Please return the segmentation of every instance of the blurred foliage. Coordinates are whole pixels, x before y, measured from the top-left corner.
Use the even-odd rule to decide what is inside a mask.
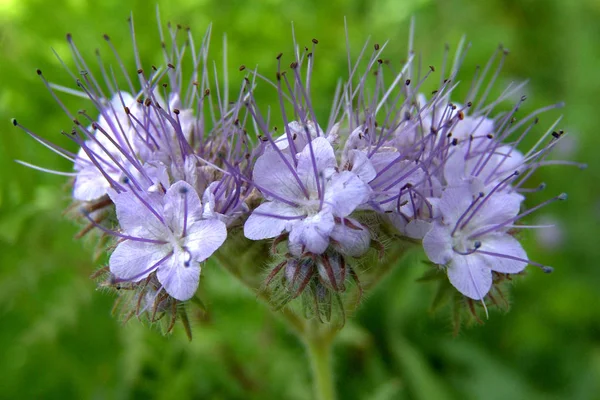
[[[561,230],[553,242],[532,233],[523,236],[530,258],[557,268],[549,277],[534,268],[514,285],[509,314],[493,312],[483,326],[469,327],[453,338],[449,314],[429,312],[435,287],[414,282],[425,270],[418,260],[397,269],[350,320],[335,345],[337,382],[340,398],[413,399],[600,399],[600,270],[597,265],[600,255],[600,178],[597,98],[600,94],[600,22],[600,3],[596,0],[560,1],[375,0],[289,1],[180,0],[176,2],[159,1],[162,19],[191,26],[199,40],[209,22],[213,21],[213,58],[220,59],[222,33],[227,32],[231,84],[240,79],[239,64],[258,65],[265,74],[273,74],[277,52],[291,52],[291,20],[300,44],[319,38],[313,96],[318,114],[326,118],[338,77],[347,73],[344,25],[346,15],[352,54],[356,56],[369,34],[378,43],[391,39],[386,55],[397,65],[405,57],[410,15],[417,16],[416,41],[425,65],[439,65],[445,41],[455,46],[463,33],[473,42],[463,68],[465,78],[489,57],[500,41],[511,50],[501,82],[530,78],[526,111],[563,100],[567,102],[561,126],[572,135],[557,157],[589,162],[586,172],[573,167],[549,167],[539,171],[534,180],[548,183],[548,189],[532,198],[529,206],[561,191],[569,192],[569,202],[552,205],[538,214],[555,220]],[[206,265],[200,286],[210,312],[192,315],[194,340],[189,343],[181,326],[168,338],[134,320],[124,326],[110,315],[113,297],[96,289],[89,276],[100,263],[93,262],[94,241],[73,241],[77,227],[59,213],[70,201],[64,178],[34,171],[14,163],[15,158],[67,172],[72,166],[10,126],[10,117],[15,117],[35,132],[71,148],[59,132],[71,126],[34,72],[39,67],[52,82],[71,84],[50,49],[69,59],[64,34],[69,31],[90,61],[96,46],[106,50],[101,34],[109,33],[128,65],[133,61],[126,19],[133,12],[140,52],[147,64],[161,57],[153,1],[82,1],[0,0],[0,241],[0,398],[104,398],[311,399],[310,373],[304,350],[295,337],[248,291],[215,265]],[[550,124],[559,114],[543,116],[541,126]],[[79,98],[66,101],[76,109],[81,107]]]

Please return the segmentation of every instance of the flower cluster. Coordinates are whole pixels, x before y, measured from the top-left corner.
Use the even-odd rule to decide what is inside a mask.
[[[290,68],[283,71],[280,53],[275,82],[249,70],[234,101],[230,101],[228,86],[211,91],[207,52],[209,31],[197,49],[189,31],[169,26],[170,50],[164,45],[164,66],[144,69],[136,52],[136,85],[115,51],[116,60],[124,75],[124,86],[100,63],[101,79],[93,74],[71,38],[67,38],[80,75],[70,72],[78,88],[74,93],[86,97],[97,111],[97,117],[83,110],[73,115],[60,101],[57,93],[75,91],[48,83],[40,71],[43,81],[74,124],[68,136],[79,145],[78,153],[71,153],[12,121],[38,141],[74,163],[73,197],[89,224],[115,239],[108,265],[111,286],[127,283],[139,292],[135,311],[164,312],[166,304],[193,299],[198,287],[202,262],[218,251],[230,235],[242,234],[251,241],[273,240],[272,244],[274,264],[263,286],[269,287],[277,277],[286,302],[307,292],[319,304],[340,296],[350,279],[360,287],[360,260],[372,251],[382,261],[398,239],[421,244],[427,257],[462,295],[482,302],[502,277],[521,273],[528,264],[548,268],[529,260],[514,232],[525,227],[520,220],[546,203],[567,198],[563,193],[532,209],[524,210],[525,195],[538,189],[524,186],[534,171],[548,163],[546,156],[564,134],[551,127],[526,154],[516,148],[536,128],[538,114],[556,105],[517,119],[523,96],[508,113],[497,113],[498,106],[517,95],[524,85],[512,85],[493,101],[485,103],[499,71],[488,73],[499,57],[501,66],[506,53],[500,49],[473,83],[464,105],[451,101],[464,53],[458,51],[449,76],[444,77],[428,99],[420,92],[435,68],[416,72],[412,46],[401,72],[395,72],[380,58],[384,47],[376,44],[369,57],[364,49],[347,79],[339,84],[327,125],[320,124],[310,93],[317,41],[303,52],[296,50]],[[283,133],[272,127],[253,94],[261,82],[277,89],[279,120],[283,122]],[[192,66],[188,77],[182,74],[186,61]],[[177,39],[182,34],[187,36],[183,45]],[[489,78],[488,86],[482,91],[482,83]]]

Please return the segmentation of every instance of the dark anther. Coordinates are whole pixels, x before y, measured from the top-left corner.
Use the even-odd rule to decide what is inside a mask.
[[[312,41],[313,44],[318,44],[319,43],[317,39],[313,38]]]
[[[374,44],[374,48],[377,52],[380,48],[380,45],[377,43]]]
[[[245,65],[242,65],[239,67],[239,71],[242,71],[246,69]]]

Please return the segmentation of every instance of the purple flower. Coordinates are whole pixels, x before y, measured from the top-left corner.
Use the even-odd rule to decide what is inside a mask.
[[[279,151],[269,151],[258,158],[253,171],[253,182],[268,200],[255,209],[245,223],[244,232],[247,239],[258,240],[277,237],[284,232],[289,232],[289,246],[301,253],[305,251],[317,254],[324,253],[330,243],[331,236],[343,247],[355,254],[364,247],[366,233],[344,235],[349,224],[344,221],[355,209],[369,198],[370,189],[357,175],[349,171],[336,172],[337,164],[333,147],[324,137],[317,137],[304,147],[297,156],[296,160]],[[357,230],[367,230],[356,223],[349,223]]]
[[[522,271],[528,264],[527,255],[517,240],[508,233],[519,212],[522,196],[515,193],[505,193],[495,192],[487,196],[482,193],[475,197],[467,186],[447,188],[439,199],[429,199],[434,209],[435,220],[432,229],[424,236],[423,245],[428,258],[434,263],[445,266],[451,283],[464,295],[476,300],[483,299],[492,286],[492,271],[514,274]]]
[[[201,219],[202,206],[199,197],[194,188],[185,182],[179,181],[170,187],[164,196],[157,194],[140,194],[130,191],[119,193],[110,190],[109,194],[116,207],[118,220],[125,240],[119,243],[110,258],[109,266],[117,281],[139,281],[156,271],[157,278],[170,296],[182,301],[191,298],[197,289],[201,269],[200,264],[222,245],[227,236],[226,225],[217,219]]]

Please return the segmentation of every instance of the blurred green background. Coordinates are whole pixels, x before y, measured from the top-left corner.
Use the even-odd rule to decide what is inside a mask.
[[[561,230],[542,236],[529,233],[523,240],[531,258],[556,267],[552,276],[533,268],[514,285],[509,314],[493,311],[484,325],[464,329],[454,338],[448,313],[430,314],[433,287],[414,282],[424,269],[418,264],[397,269],[368,299],[341,334],[335,348],[337,385],[340,399],[565,399],[600,399],[600,229],[600,182],[598,112],[600,93],[600,2],[551,0],[435,1],[426,0],[284,1],[181,0],[176,2],[159,1],[163,19],[191,26],[199,41],[209,21],[214,24],[212,57],[219,58],[222,34],[227,31],[232,84],[241,78],[237,65],[258,65],[267,76],[275,70],[274,55],[292,50],[290,22],[294,20],[298,42],[308,45],[313,37],[320,39],[312,93],[318,114],[326,119],[337,78],[347,73],[343,16],[347,17],[354,57],[368,36],[380,43],[391,40],[386,56],[398,64],[405,56],[409,17],[417,17],[416,42],[425,64],[439,65],[445,41],[455,46],[463,33],[473,43],[463,70],[467,78],[477,64],[484,64],[499,42],[511,50],[501,82],[529,78],[527,111],[562,100],[567,102],[561,127],[571,133],[556,157],[589,163],[585,172],[573,167],[550,167],[540,170],[533,182],[548,182],[548,190],[531,198],[529,206],[565,190],[570,200],[544,209],[528,222],[554,221]],[[124,326],[111,316],[112,296],[98,289],[88,277],[99,264],[92,261],[94,242],[73,240],[78,227],[60,214],[70,201],[65,179],[24,168],[12,160],[19,159],[67,172],[72,166],[12,127],[11,117],[55,142],[73,148],[59,132],[72,126],[34,73],[39,67],[52,82],[71,84],[50,49],[67,56],[65,33],[71,32],[86,57],[92,61],[95,47],[108,51],[101,34],[108,33],[125,60],[132,62],[126,17],[133,11],[140,51],[147,62],[160,60],[154,2],[105,0],[94,4],[83,1],[0,0],[0,367],[0,398],[124,399],[129,398],[227,399],[246,398],[309,399],[313,392],[303,347],[256,298],[214,265],[205,266],[202,283],[211,310],[207,316],[194,315],[194,341],[189,344],[180,326],[168,338],[134,320]],[[550,125],[559,112],[541,117],[542,126]],[[81,101],[73,98],[69,105],[82,109]]]

